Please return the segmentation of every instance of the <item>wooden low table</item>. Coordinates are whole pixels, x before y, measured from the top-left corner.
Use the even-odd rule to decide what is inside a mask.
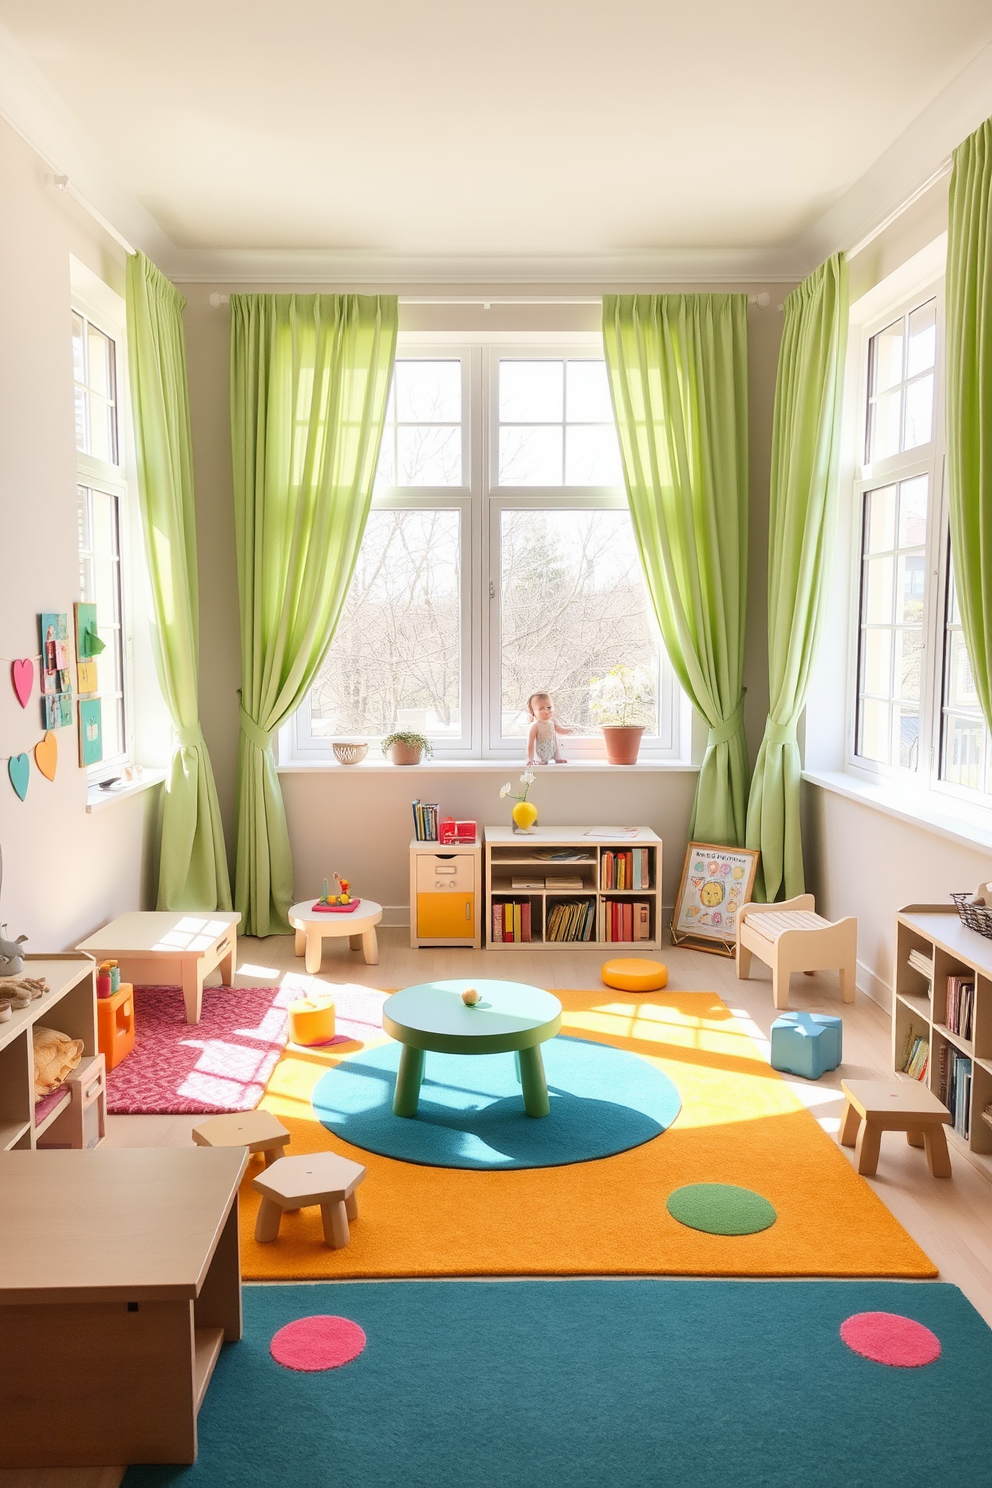
[[[910,1145],[925,1148],[928,1167],[932,1176],[951,1177],[951,1168],[944,1127],[952,1121],[951,1112],[919,1081],[849,1081],[843,1080],[840,1085],[846,1098],[838,1138],[840,1145],[853,1147],[857,1144],[857,1171],[864,1176],[874,1175],[877,1169],[881,1134],[885,1131],[905,1131]]]
[[[465,1055],[515,1052],[525,1111],[532,1117],[548,1116],[550,1107],[540,1045],[560,1032],[562,1007],[558,999],[543,989],[513,982],[478,979],[421,984],[393,994],[383,1005],[383,1029],[402,1045],[393,1103],[396,1116],[416,1117],[427,1050]],[[482,995],[475,1007],[464,1004],[461,993],[472,986]]]
[[[193,1463],[197,1450],[196,1418],[223,1342],[241,1339],[242,1323],[238,1228],[238,1188],[249,1157],[244,1150],[154,1148],[0,1152],[0,1445],[0,1468],[91,1466],[139,1463]]]
[[[355,1191],[367,1172],[364,1166],[330,1152],[309,1154],[282,1158],[253,1180],[253,1187],[263,1195],[255,1226],[255,1241],[266,1243],[277,1239],[283,1213],[290,1213],[311,1205],[320,1205],[325,1242],[332,1248],[344,1248],[350,1241],[349,1220],[358,1219],[358,1206]]]
[[[206,1147],[241,1147],[250,1154],[261,1152],[267,1167],[282,1156],[291,1139],[290,1133],[270,1111],[259,1109],[245,1112],[222,1114],[208,1118],[192,1128],[192,1138],[196,1145]]]
[[[291,906],[288,919],[295,932],[295,951],[297,955],[305,955],[305,969],[312,976],[320,971],[322,956],[322,941],[327,938],[337,938],[348,936],[352,950],[362,949],[367,965],[378,965],[378,948],[375,927],[382,919],[382,907],[374,901],[359,898],[356,910],[349,913],[320,912],[313,909],[315,900],[311,899]]]
[[[117,959],[121,969],[121,980],[135,984],[178,981],[182,987],[189,1025],[200,1021],[204,977],[219,967],[223,983],[232,985],[236,968],[237,926],[241,918],[240,912],[130,912],[117,918],[76,946],[98,960]]]

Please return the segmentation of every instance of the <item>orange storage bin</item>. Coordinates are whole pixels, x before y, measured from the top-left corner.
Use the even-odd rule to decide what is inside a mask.
[[[133,1049],[135,1040],[134,1000],[132,983],[121,983],[119,990],[108,998],[97,998],[98,1049],[104,1056],[108,1072],[120,1063]]]

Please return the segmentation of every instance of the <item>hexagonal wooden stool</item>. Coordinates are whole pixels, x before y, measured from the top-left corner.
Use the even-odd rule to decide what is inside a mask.
[[[367,1172],[362,1165],[328,1152],[282,1158],[253,1180],[253,1187],[263,1195],[255,1226],[255,1240],[262,1243],[275,1240],[278,1236],[282,1214],[315,1204],[320,1204],[325,1242],[332,1248],[342,1248],[348,1244],[350,1237],[349,1221],[358,1218],[358,1208],[355,1190]]]
[[[290,1141],[290,1133],[273,1114],[263,1109],[245,1112],[225,1114],[209,1118],[192,1129],[193,1140],[198,1145],[209,1147],[244,1147],[251,1153],[262,1152],[267,1167],[276,1161]]]

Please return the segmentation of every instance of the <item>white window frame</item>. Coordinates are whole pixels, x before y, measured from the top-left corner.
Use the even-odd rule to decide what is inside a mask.
[[[91,786],[119,776],[134,761],[134,696],[132,666],[133,639],[131,625],[131,556],[133,539],[129,471],[130,463],[126,312],[125,301],[77,259],[71,258],[70,310],[79,314],[115,342],[115,389],[117,465],[112,464],[76,449],[76,484],[111,495],[117,502],[121,665],[123,700],[124,750],[87,768],[87,781]],[[70,351],[70,376],[73,371]]]
[[[860,327],[861,344],[856,435],[857,443],[852,514],[852,573],[846,768],[852,775],[880,783],[890,782],[930,796],[938,807],[955,801],[992,809],[992,794],[941,778],[948,583],[950,555],[948,495],[946,479],[944,278],[942,273],[910,295],[901,297]],[[919,755],[915,768],[876,762],[857,754],[865,493],[926,473],[929,483],[923,633],[924,654],[921,675]],[[937,342],[933,434],[930,444],[869,463],[865,463],[868,410],[869,349],[870,339],[898,318],[932,298],[936,299]]]
[[[447,509],[461,512],[462,574],[461,667],[463,735],[457,739],[432,739],[436,761],[520,760],[527,744],[525,737],[501,737],[499,633],[499,538],[502,510],[628,509],[623,487],[511,487],[498,484],[498,363],[501,357],[545,359],[603,359],[602,339],[594,333],[528,333],[455,336],[425,333],[398,337],[397,360],[461,358],[463,370],[462,487],[394,487],[373,493],[372,509]],[[688,763],[691,739],[691,712],[658,637],[661,657],[659,706],[662,722],[660,735],[642,738],[640,757],[647,763]],[[334,760],[331,740],[312,736],[309,694],[282,738],[282,760],[313,763]],[[568,757],[578,762],[605,759],[601,738],[568,738]],[[369,738],[370,757],[378,756],[379,740]]]

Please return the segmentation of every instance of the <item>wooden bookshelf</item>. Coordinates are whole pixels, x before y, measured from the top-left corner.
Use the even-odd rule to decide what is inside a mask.
[[[984,1110],[992,1099],[992,941],[963,925],[954,905],[908,905],[897,914],[896,954],[893,979],[892,1056],[894,1070],[901,1077],[907,1041],[917,1036],[927,1039],[929,1050],[925,1082],[934,1094],[940,1096],[941,1064],[953,1051],[972,1060],[972,1081],[968,1137],[964,1138],[954,1127],[947,1127],[948,1140],[992,1180],[992,1124]],[[947,1026],[947,977],[964,976],[975,979],[975,998],[970,1041]],[[908,962],[912,949],[933,960],[933,985]]]
[[[485,826],[485,888],[484,911],[486,945],[509,950],[554,948],[585,945],[601,949],[637,951],[657,950],[661,944],[661,917],[662,841],[652,829],[640,827],[635,837],[594,838],[587,835],[593,828],[582,826],[536,828],[530,833],[517,833],[507,826]],[[647,887],[620,890],[604,888],[604,854],[626,850],[647,850]],[[577,901],[594,905],[593,933],[589,940],[549,941],[544,937],[556,904],[573,904]],[[609,902],[647,903],[649,919],[648,938],[629,942],[607,940]],[[493,942],[493,903],[526,901],[530,904],[531,941]],[[563,889],[554,887],[512,888],[512,879],[546,880],[549,876],[580,878],[581,888]],[[554,852],[569,853],[571,860],[544,856]]]
[[[14,1009],[9,1020],[0,1024],[0,1150],[35,1149],[38,1136],[53,1123],[70,1096],[67,1088],[64,1100],[48,1110],[39,1124],[35,1118],[33,1029],[35,1024],[52,1027],[70,1037],[83,1040],[83,1057],[97,1053],[95,963],[91,957],[71,953],[24,956],[24,976],[46,979],[50,990],[21,1010]]]

